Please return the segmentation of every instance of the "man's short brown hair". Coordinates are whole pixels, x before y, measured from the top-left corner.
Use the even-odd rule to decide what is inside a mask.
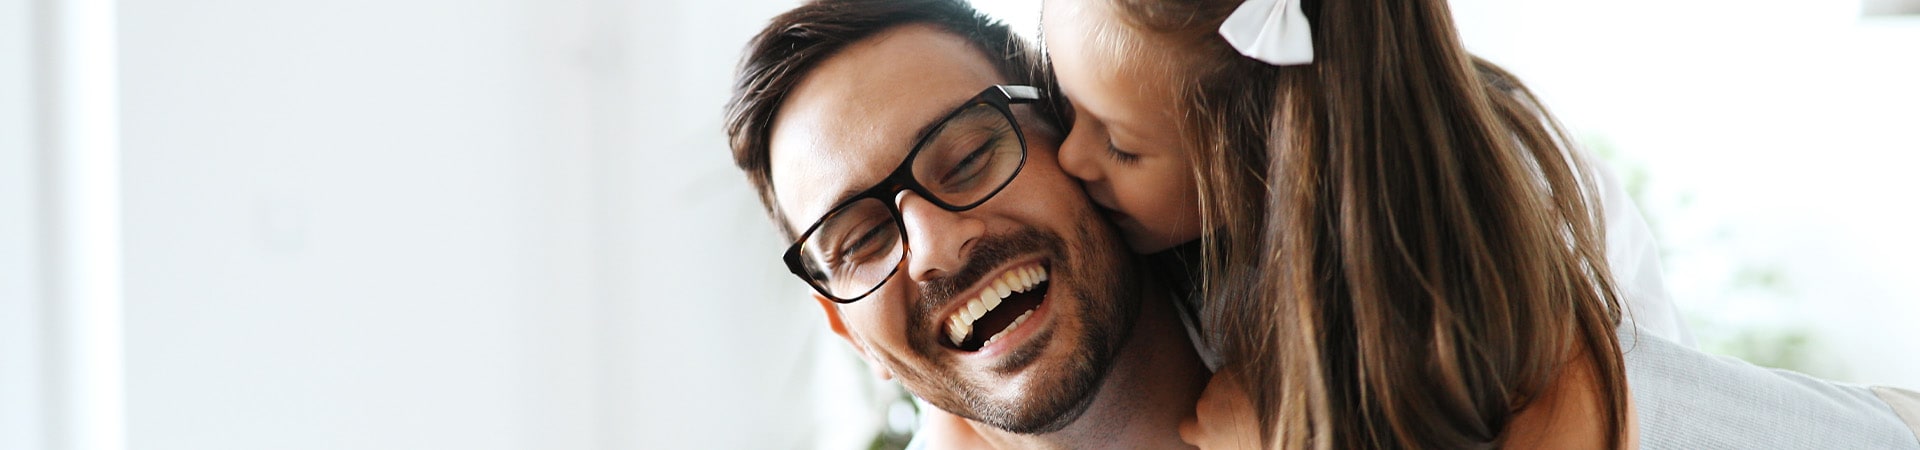
[[[813,0],[776,17],[751,42],[737,72],[733,94],[726,106],[726,128],[736,166],[746,173],[772,217],[789,242],[797,235],[776,206],[770,171],[770,137],[775,116],[790,93],[813,68],[851,44],[884,31],[908,24],[923,24],[964,38],[990,60],[998,73],[1015,84],[1035,84],[1042,79],[1038,55],[1026,41],[1013,34],[1007,26],[976,11],[963,0]]]

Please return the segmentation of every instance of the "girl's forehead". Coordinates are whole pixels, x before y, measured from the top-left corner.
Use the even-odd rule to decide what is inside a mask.
[[[1056,52],[1055,45],[1080,54],[1084,59],[1111,61],[1122,63],[1143,63],[1147,61],[1132,61],[1143,58],[1146,47],[1145,36],[1128,24],[1122,10],[1111,0],[1051,0],[1044,3],[1041,21],[1042,32],[1041,37],[1049,53]]]
[[[1108,87],[1122,82],[1125,59],[1107,57],[1118,52],[1115,38],[1101,37],[1111,34],[1090,29],[1097,20],[1079,12],[1087,8],[1073,6],[1056,7],[1073,12],[1048,15],[1043,18],[1043,37],[1050,64],[1061,85],[1062,94],[1076,103],[1087,103],[1082,106],[1101,106]],[[1075,2],[1049,1],[1049,5]]]
[[[1059,82],[1062,95],[1114,131],[1121,132],[1140,127],[1165,127],[1172,107],[1172,67],[1170,62],[1147,47],[1147,43],[1114,15],[1115,9],[1104,0],[1085,1],[1048,1],[1050,15],[1043,16],[1044,36],[1051,65]]]

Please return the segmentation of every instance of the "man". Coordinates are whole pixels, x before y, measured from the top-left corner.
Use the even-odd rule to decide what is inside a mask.
[[[1175,431],[1178,422],[1189,414],[1209,374],[1188,340],[1166,288],[1136,271],[1120,240],[1054,159],[1059,133],[1047,120],[1024,43],[956,0],[811,2],[776,18],[751,45],[728,109],[728,128],[736,162],[754,184],[777,225],[794,244],[784,257],[789,267],[812,287],[832,329],[851,344],[880,378],[893,378],[933,405],[966,419],[971,432],[995,447],[1112,448],[1184,448]]]

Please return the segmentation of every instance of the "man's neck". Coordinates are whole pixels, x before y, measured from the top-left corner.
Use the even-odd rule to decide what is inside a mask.
[[[1189,448],[1178,438],[1177,427],[1180,421],[1192,415],[1197,400],[1211,375],[1195,352],[1172,304],[1174,300],[1161,283],[1149,283],[1142,291],[1146,293],[1129,339],[1119,351],[1092,404],[1074,423],[1059,431],[1038,435],[1013,434],[982,424],[968,422],[987,442],[998,448]]]

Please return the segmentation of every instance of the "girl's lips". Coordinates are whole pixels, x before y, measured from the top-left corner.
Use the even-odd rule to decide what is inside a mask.
[[[1083,190],[1091,202],[1101,211],[1110,214],[1119,213],[1119,209],[1114,206],[1116,202],[1112,200],[1112,195],[1110,190],[1105,183],[1091,183],[1081,182]]]
[[[1107,208],[1103,206],[1097,208],[1101,214],[1113,224],[1127,230],[1131,231],[1136,222],[1129,215],[1117,210]]]

